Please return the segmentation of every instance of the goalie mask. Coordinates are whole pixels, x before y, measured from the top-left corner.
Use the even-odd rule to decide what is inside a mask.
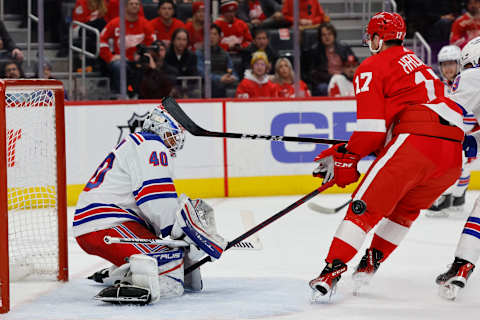
[[[143,131],[150,132],[160,136],[165,145],[169,150],[172,156],[175,156],[177,151],[182,149],[185,139],[184,129],[164,110],[162,106],[158,106],[153,109],[145,120],[142,127]]]

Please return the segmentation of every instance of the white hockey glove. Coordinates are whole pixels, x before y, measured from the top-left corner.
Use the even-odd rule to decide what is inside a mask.
[[[172,229],[171,236],[172,239],[182,239],[209,255],[213,259],[219,259],[227,244],[227,243],[221,236],[217,234],[216,229],[213,209],[202,200],[198,199],[194,200],[189,199],[186,195],[182,194],[179,199],[180,206],[176,213],[177,218]],[[194,248],[189,249],[193,254]],[[192,259],[197,257],[191,256]]]
[[[323,184],[328,182],[332,180],[334,177],[334,161],[333,156],[327,156],[329,157],[322,158],[318,160],[317,159],[318,166],[314,169],[312,173],[314,177],[319,177],[323,178]]]

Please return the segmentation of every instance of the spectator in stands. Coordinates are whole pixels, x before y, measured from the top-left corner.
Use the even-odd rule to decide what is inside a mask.
[[[349,55],[343,63],[343,74],[336,74],[331,77],[328,88],[328,96],[333,97],[340,97],[353,96],[355,95],[353,83],[353,78],[356,70],[359,64],[357,58],[353,55]]]
[[[331,21],[330,20],[329,16],[325,14],[318,0],[304,0],[299,2],[299,26],[301,30],[306,29],[319,27],[318,26],[323,23]],[[284,0],[282,10],[284,18],[289,24],[293,24],[293,0]]]
[[[251,69],[247,70],[244,78],[237,87],[236,96],[238,98],[269,98],[278,97],[277,86],[269,80],[269,77],[267,73],[270,67],[267,55],[261,51],[257,51],[253,56],[251,62]]]
[[[251,64],[250,64],[253,54],[258,51],[262,51],[266,53],[269,60],[274,66],[278,57],[278,53],[273,49],[269,43],[269,39],[266,30],[257,28],[253,30],[254,37],[252,43],[248,47],[241,51],[242,63],[239,71],[242,78],[245,71],[250,68]],[[274,72],[272,69],[272,74]]]
[[[105,16],[105,19],[107,23],[119,16],[119,0],[105,0],[106,5],[107,9],[107,12]],[[139,15],[144,18],[144,11],[143,6],[141,1],[140,6]]]
[[[153,43],[151,48],[144,55],[146,59],[141,59],[141,65],[140,63],[141,70],[138,89],[140,99],[160,99],[166,96],[175,96],[174,90],[175,86],[177,70],[165,62],[165,58],[167,50],[166,44],[162,40],[158,40]]]
[[[126,37],[126,57],[129,62],[129,70],[131,70],[130,64],[134,63],[134,55],[137,49],[137,45],[142,44],[149,46],[153,41],[153,31],[148,20],[139,15],[140,5],[140,0],[128,0],[125,11]],[[120,68],[119,29],[120,18],[118,17],[110,21],[103,30],[100,37],[100,56],[108,65],[111,75],[111,86],[114,93],[120,93]],[[110,42],[113,42],[113,53],[110,49]]]
[[[257,28],[262,28],[266,29],[271,28],[278,28],[285,27],[289,25],[284,19],[282,11],[282,5],[275,0],[245,0],[240,2],[238,17],[247,23],[250,29]]]
[[[289,59],[285,57],[280,57],[277,61],[275,65],[275,75],[271,81],[277,85],[278,97],[285,98],[292,98],[296,97],[295,95],[294,80],[294,71],[291,63]],[[307,86],[304,82],[300,80],[299,93],[299,97],[310,97],[311,95],[309,90]]]
[[[171,41],[165,60],[166,62],[177,70],[177,76],[194,76],[198,75],[197,68],[197,60],[196,55],[191,52],[188,48],[189,42],[189,37],[188,33],[185,29],[182,28],[175,30],[172,36]]]
[[[18,79],[25,78],[25,75],[23,70],[20,65],[20,64],[13,60],[11,60],[4,63],[1,69],[0,76],[0,78],[5,79]]]
[[[180,20],[173,17],[174,15],[174,4],[173,0],[160,0],[158,7],[158,17],[152,20],[151,23],[152,28],[153,28],[156,40],[160,40],[164,41],[168,46],[174,32],[180,28],[184,29],[185,27],[184,23]]]
[[[220,8],[221,16],[214,23],[221,28],[223,36],[220,45],[224,50],[231,52],[238,52],[247,47],[251,43],[252,39],[248,25],[242,20],[236,18],[236,14],[238,7],[238,2],[234,0],[221,0]]]
[[[188,33],[185,29],[182,28],[175,30],[172,36],[171,42],[164,61],[175,68],[177,76],[177,84],[176,89],[179,93],[180,97],[187,98],[192,96],[193,91],[200,88],[200,82],[197,80],[185,80],[185,83],[180,77],[187,77],[198,76],[197,65],[197,58],[195,54],[188,49],[189,43],[189,37]]]
[[[0,20],[0,59],[12,59],[17,62],[22,63],[24,56],[22,51],[18,48],[8,32],[2,20]]]
[[[190,37],[190,45],[189,50],[195,51],[203,47],[203,36],[204,14],[204,9],[205,9],[203,1],[195,1],[192,6],[192,10],[193,14],[192,19],[185,24],[185,28],[188,32]]]
[[[349,55],[354,55],[350,47],[337,41],[336,36],[336,30],[332,24],[328,23],[320,24],[318,33],[319,41],[312,48],[303,53],[302,62],[302,73],[303,79],[310,85],[313,96],[326,96],[328,93],[328,84],[331,78],[335,74],[339,74],[343,72],[343,65],[342,61],[346,61]]]
[[[101,32],[104,28],[106,24],[105,16],[107,12],[107,8],[105,4],[104,0],[77,0],[74,8],[73,13],[72,20],[84,23],[96,29]],[[97,38],[95,34],[87,29],[86,34],[86,49],[90,52],[95,52],[97,43]],[[81,46],[81,36],[79,33],[80,29],[77,25],[73,25],[74,36],[75,40],[75,45],[79,47]]]
[[[467,12],[463,15],[456,19],[452,26],[450,37],[450,44],[456,45],[461,48],[465,45],[472,39],[480,35],[480,0],[468,0],[466,6]]]
[[[234,70],[232,61],[229,54],[219,46],[221,34],[221,29],[216,24],[212,24],[210,31],[211,55],[211,67],[212,97],[217,98],[226,97],[226,89],[229,87],[233,87],[238,80],[238,76]],[[204,50],[196,50],[197,58],[197,68],[200,75],[204,75]]]

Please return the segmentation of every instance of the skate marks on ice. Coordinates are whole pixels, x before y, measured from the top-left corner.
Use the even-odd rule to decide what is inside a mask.
[[[239,319],[262,318],[290,315],[302,312],[309,308],[308,291],[305,281],[299,279],[279,278],[205,278],[204,282],[205,288],[203,292],[197,293],[186,293],[182,296],[160,300],[157,304],[144,306],[114,305],[95,301],[91,298],[104,287],[85,279],[74,280],[49,293],[34,300],[30,303],[21,305],[2,317],[2,320],[46,320],[105,320],[152,320],[152,314],[156,320],[167,319],[171,320],[178,319]]]

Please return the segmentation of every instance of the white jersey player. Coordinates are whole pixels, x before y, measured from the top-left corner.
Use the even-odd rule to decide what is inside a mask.
[[[448,271],[438,276],[436,280],[440,287],[439,292],[441,296],[452,300],[456,298],[460,289],[465,287],[467,280],[473,271],[475,266],[480,256],[480,196],[476,201],[475,205],[466,222],[459,240],[455,254],[455,259]],[[472,39],[462,50],[461,55],[461,61],[462,71],[453,84],[452,91],[450,98],[467,111],[474,114],[477,120],[480,120],[480,93],[478,89],[480,86],[480,37]],[[480,132],[476,131],[465,137],[464,148],[467,157],[477,157],[477,147],[480,141]]]
[[[465,196],[470,180],[471,165],[475,158],[469,158],[465,157],[463,163],[462,172],[458,180],[438,198],[426,213],[427,216],[434,217],[443,217],[447,216],[451,213],[462,211],[465,203]],[[441,48],[438,54],[438,60],[440,73],[446,89],[446,95],[451,94],[455,79],[460,71],[461,49],[454,45],[448,45]],[[474,115],[471,113],[464,114],[464,129],[466,133],[476,129],[478,125]]]
[[[83,250],[90,254],[99,256],[113,263],[112,267],[96,273],[89,279],[112,285],[100,292],[95,298],[104,301],[116,303],[136,303],[143,304],[157,301],[162,297],[182,295],[185,287],[195,290],[201,290],[202,286],[199,268],[184,278],[184,263],[186,268],[203,255],[202,251],[214,258],[219,258],[226,244],[216,232],[214,224],[213,209],[201,200],[191,200],[185,196],[178,197],[172,178],[172,158],[184,145],[184,131],[160,105],[152,110],[143,125],[143,131],[131,134],[120,142],[105,158],[86,185],[78,200],[73,223],[73,231],[78,243]],[[104,236],[123,238],[156,239],[170,236],[171,239],[181,239],[192,244],[189,249],[174,248],[158,245],[130,244],[105,244]]]

